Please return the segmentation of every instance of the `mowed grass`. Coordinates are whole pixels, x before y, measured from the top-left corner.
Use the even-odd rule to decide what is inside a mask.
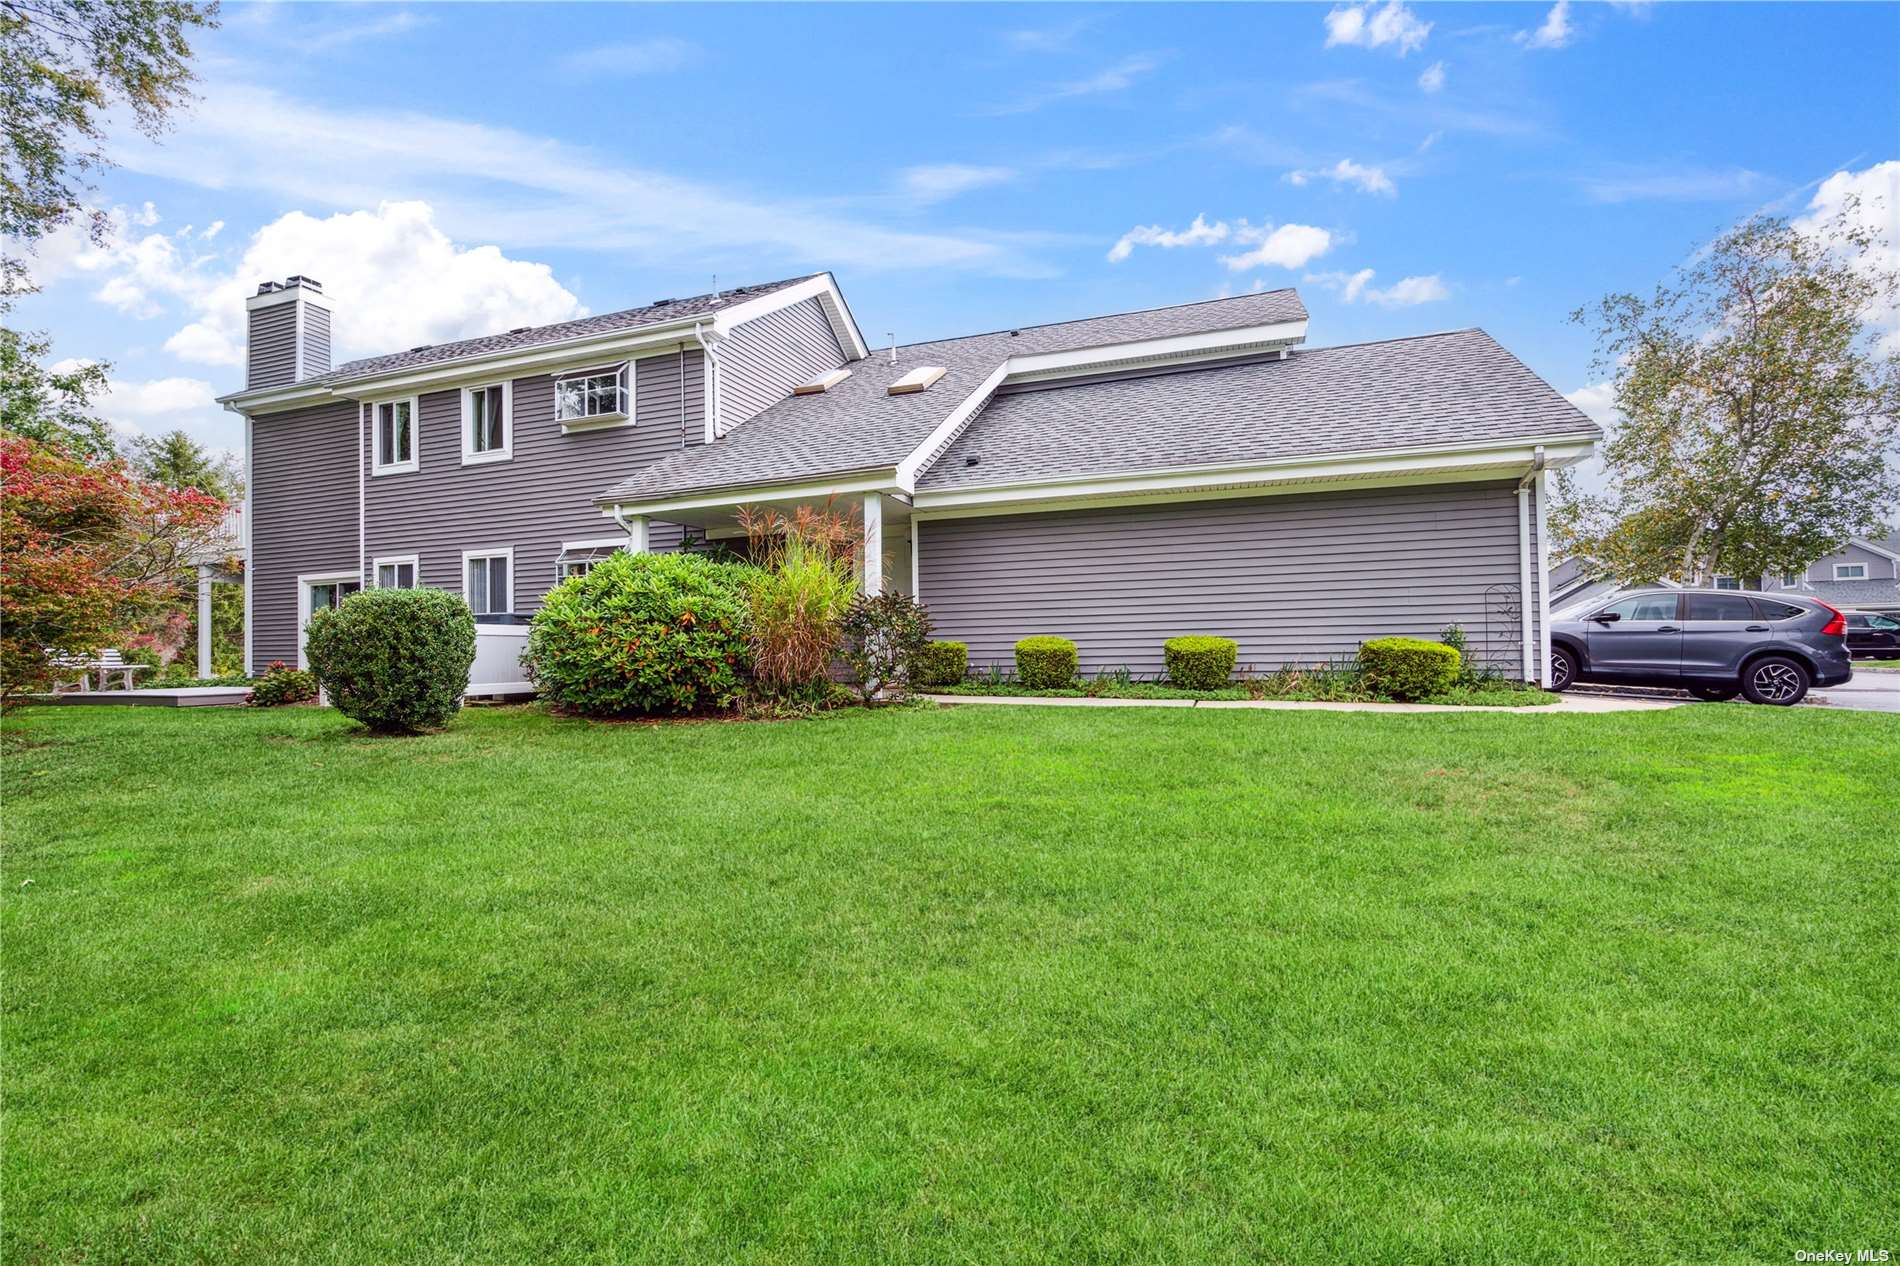
[[[375,741],[329,711],[30,709],[4,721],[4,1258],[10,1262],[1786,1262],[1797,1249],[1900,1248],[1900,717],[1706,705],[1622,716],[1400,715],[981,707],[851,714],[780,724],[591,725],[529,709],[472,711],[438,737]]]

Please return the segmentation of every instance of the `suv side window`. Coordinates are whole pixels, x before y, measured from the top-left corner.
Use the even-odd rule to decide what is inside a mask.
[[[1867,619],[1868,626],[1874,629],[1885,631],[1900,631],[1900,622],[1888,617],[1877,615],[1869,615]]]
[[[1776,621],[1793,618],[1803,614],[1806,609],[1802,607],[1756,598],[1755,603],[1763,618]]]
[[[1677,613],[1677,594],[1648,594],[1626,598],[1604,609],[1599,614],[1616,613],[1620,622],[1645,621],[1664,621],[1675,620]]]
[[[1754,604],[1744,596],[1719,593],[1691,593],[1686,596],[1686,618],[1690,620],[1719,621],[1749,621],[1756,618]]]

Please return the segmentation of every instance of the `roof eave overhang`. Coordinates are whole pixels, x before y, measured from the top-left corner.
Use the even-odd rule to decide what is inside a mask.
[[[749,504],[804,503],[835,497],[871,493],[900,494],[894,466],[884,465],[772,483],[755,483],[678,492],[661,496],[607,494],[596,501],[604,512],[665,518],[668,514],[735,507]]]
[[[1430,482],[1517,475],[1534,468],[1541,449],[1546,468],[1569,466],[1590,456],[1597,438],[1593,432],[1567,435],[1519,438],[1476,445],[1436,446],[1285,458],[1262,462],[1127,471],[973,487],[917,490],[912,500],[916,513],[991,513],[1075,503],[1176,498],[1205,495],[1245,495],[1284,488],[1317,489],[1379,481]]]

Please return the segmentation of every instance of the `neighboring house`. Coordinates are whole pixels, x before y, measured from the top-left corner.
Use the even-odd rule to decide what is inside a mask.
[[[913,592],[928,605],[939,636],[968,642],[973,666],[1008,665],[1016,639],[1041,632],[1075,638],[1084,671],[1159,672],[1167,636],[1213,632],[1239,640],[1241,665],[1263,669],[1351,654],[1365,638],[1464,627],[1474,652],[1507,671],[1541,679],[1547,661],[1544,475],[1589,455],[1600,429],[1486,334],[1469,330],[1346,346],[1306,348],[1307,314],[1296,292],[1285,290],[870,351],[829,273],[329,367],[329,308],[315,284],[298,277],[253,296],[247,388],[224,399],[246,417],[250,472],[250,663],[297,658],[308,612],[364,584],[446,586],[469,597],[484,637],[470,691],[521,684],[504,662],[548,587],[609,549],[675,549],[683,534],[736,538],[741,505],[789,507],[835,499],[863,512],[866,589]]]
[[[1551,610],[1555,619],[1575,618],[1605,605],[1617,595],[1629,589],[1657,587],[1627,585],[1621,581],[1605,577],[1588,567],[1583,560],[1575,556],[1568,556],[1553,564],[1550,570]],[[1657,582],[1658,587],[1681,588],[1677,582],[1663,578]]]
[[[1801,593],[1840,607],[1891,613],[1900,612],[1900,530],[1877,538],[1853,538],[1839,550],[1816,561],[1806,569],[1763,578],[1764,591],[1786,590]]]

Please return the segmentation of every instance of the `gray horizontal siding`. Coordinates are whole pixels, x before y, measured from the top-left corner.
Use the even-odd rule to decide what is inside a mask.
[[[328,310],[314,304],[308,304],[305,311],[303,376],[307,378],[328,372],[331,367],[331,315]]]
[[[296,381],[296,302],[280,302],[248,312],[246,389],[286,385]]]
[[[722,420],[728,427],[750,419],[789,396],[793,387],[845,363],[845,357],[819,299],[814,297],[752,319],[734,328],[719,351]]]
[[[514,601],[517,611],[534,611],[552,583],[562,540],[615,537],[620,529],[592,503],[603,487],[688,444],[702,442],[704,429],[703,353],[695,349],[635,361],[635,426],[564,434],[553,413],[553,379],[544,375],[513,380],[513,455],[510,461],[463,466],[461,459],[461,407],[459,391],[425,393],[419,400],[419,471],[370,477],[366,481],[366,563],[378,556],[418,554],[422,584],[461,592],[463,550],[511,546],[515,552]],[[681,535],[678,526],[655,524],[650,537],[655,549],[675,548]]]
[[[1144,675],[1163,671],[1162,643],[1172,635],[1199,633],[1232,637],[1240,643],[1239,663],[1263,670],[1353,654],[1364,639],[1386,635],[1436,636],[1450,623],[1464,625],[1473,654],[1515,674],[1522,664],[1518,512],[1513,483],[1487,483],[1290,495],[1105,509],[925,520],[917,525],[921,596],[941,637],[969,643],[972,667],[1012,664],[1014,641],[1032,634],[1057,634],[1077,641],[1085,674],[1124,667]]]
[[[249,479],[251,552],[250,559],[252,670],[260,671],[273,660],[297,661],[298,574],[356,569],[358,562],[358,491],[353,404],[343,402],[260,416],[253,420]]]

